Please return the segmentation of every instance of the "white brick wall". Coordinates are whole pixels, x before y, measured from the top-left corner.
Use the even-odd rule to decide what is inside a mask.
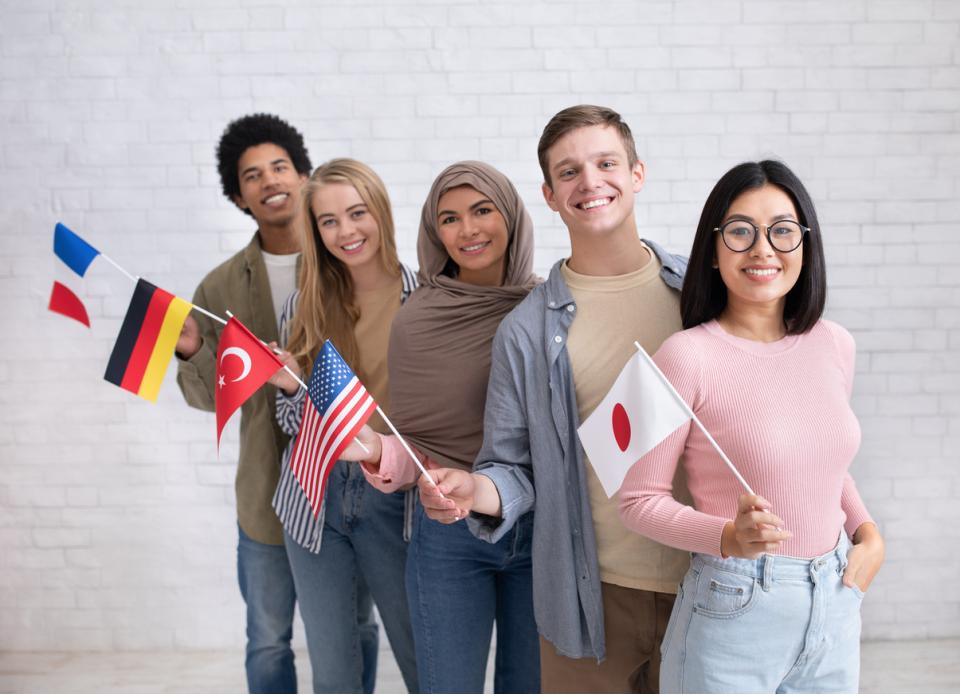
[[[829,315],[852,330],[860,343],[855,401],[865,438],[853,471],[888,540],[888,560],[864,607],[865,635],[872,638],[959,636],[960,632],[960,231],[960,3],[955,0],[690,0],[594,3],[497,1],[407,2],[277,0],[112,2],[49,0],[1,1],[0,8],[0,508],[0,649],[233,648],[243,640],[242,613],[234,576],[233,466],[237,424],[217,461],[212,418],[184,406],[171,374],[155,407],[103,382],[102,372],[129,297],[130,283],[99,260],[82,284],[94,325],[91,332],[43,310],[56,263],[50,251],[52,224],[61,219],[132,271],[188,297],[204,272],[246,243],[251,223],[220,196],[212,151],[226,121],[254,109],[278,112],[305,132],[314,162],[341,155],[361,157],[382,173],[394,199],[403,257],[412,262],[419,207],[435,172],[460,157],[485,158],[515,179],[537,223],[537,268],[544,271],[568,250],[565,231],[541,201],[534,144],[552,112],[580,101],[611,105],[632,123],[650,178],[637,203],[643,234],[685,252],[710,185],[730,166],[744,159],[781,156],[807,181],[821,212],[830,267]]]

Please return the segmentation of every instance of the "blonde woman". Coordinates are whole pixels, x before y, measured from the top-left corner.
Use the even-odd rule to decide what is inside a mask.
[[[370,691],[373,681],[375,649],[361,647],[364,624],[369,616],[368,592],[376,604],[408,690],[418,690],[412,635],[404,586],[405,544],[405,495],[401,492],[385,495],[368,486],[360,467],[338,460],[329,476],[322,511],[315,516],[289,465],[307,393],[283,370],[278,375],[277,419],[282,429],[292,437],[283,457],[281,478],[272,502],[284,527],[284,537],[307,637],[316,694]],[[389,410],[387,383],[387,346],[393,316],[416,286],[415,275],[398,261],[390,202],[382,180],[368,166],[351,159],[333,159],[315,170],[303,189],[304,223],[299,288],[288,298],[281,316],[281,340],[286,339],[285,362],[305,379],[324,340],[330,339],[379,404]],[[369,426],[380,432],[387,431],[378,415],[374,415]]]

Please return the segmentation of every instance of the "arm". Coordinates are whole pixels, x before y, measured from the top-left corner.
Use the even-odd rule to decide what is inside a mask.
[[[867,590],[883,562],[885,555],[885,544],[877,526],[870,515],[857,489],[852,476],[848,473],[844,479],[841,497],[841,507],[847,517],[843,528],[855,545],[848,552],[848,564],[843,575],[843,583],[849,587],[855,584],[863,591]],[[840,364],[845,380],[846,390],[848,398],[852,396],[856,354],[856,346],[855,341],[850,333],[839,325],[827,322],[827,327],[831,330],[837,350]]]
[[[361,469],[369,484],[385,494],[410,488],[415,484],[420,472],[395,436],[382,435],[365,426],[358,437],[371,450],[369,455],[356,450],[347,449],[342,457],[351,459],[350,453],[367,456],[363,459],[359,459]],[[429,464],[429,460],[415,449],[413,449],[423,463]]]
[[[472,480],[474,484],[472,513],[467,519],[471,530],[478,538],[495,543],[508,532],[522,515],[534,508],[535,500],[530,434],[527,419],[528,410],[522,345],[511,321],[507,319],[498,330],[493,343],[491,365],[485,408],[483,444],[475,462]]]
[[[620,489],[620,513],[625,526],[664,545],[717,556],[754,556],[773,549],[789,535],[776,529],[783,522],[768,511],[770,504],[759,497],[744,495],[740,497],[737,517],[733,520],[701,512],[676,500],[673,495],[673,482],[680,456],[688,451],[688,440],[693,424],[688,421],[662,441],[631,467]],[[668,339],[653,358],[684,400],[697,412],[702,409],[702,370],[696,346],[687,334],[677,334]]]

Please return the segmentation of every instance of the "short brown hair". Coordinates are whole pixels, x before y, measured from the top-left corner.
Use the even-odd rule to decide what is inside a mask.
[[[537,150],[539,162],[546,185],[552,185],[547,158],[548,151],[561,137],[578,128],[597,125],[616,128],[628,156],[628,162],[631,168],[637,163],[638,157],[634,140],[631,130],[618,113],[609,108],[582,104],[564,109],[554,115],[545,127],[539,141]]]

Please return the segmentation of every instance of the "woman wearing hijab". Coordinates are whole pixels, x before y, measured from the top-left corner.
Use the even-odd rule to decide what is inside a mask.
[[[498,324],[531,290],[538,280],[532,272],[533,224],[513,184],[501,173],[485,163],[466,161],[449,166],[436,179],[423,206],[418,245],[420,287],[396,315],[390,336],[388,362],[391,415],[394,424],[427,465],[471,469],[482,442],[484,409],[492,343]],[[421,693],[482,692],[493,623],[497,625],[495,692],[539,692],[539,646],[533,612],[531,566],[532,513],[496,545],[476,539],[464,523],[443,524],[430,520],[417,504],[406,566],[406,586],[412,621]],[[414,484],[419,471],[395,437],[377,436],[367,429],[360,434],[371,453],[352,445],[343,457],[361,460],[368,482],[388,493]]]

